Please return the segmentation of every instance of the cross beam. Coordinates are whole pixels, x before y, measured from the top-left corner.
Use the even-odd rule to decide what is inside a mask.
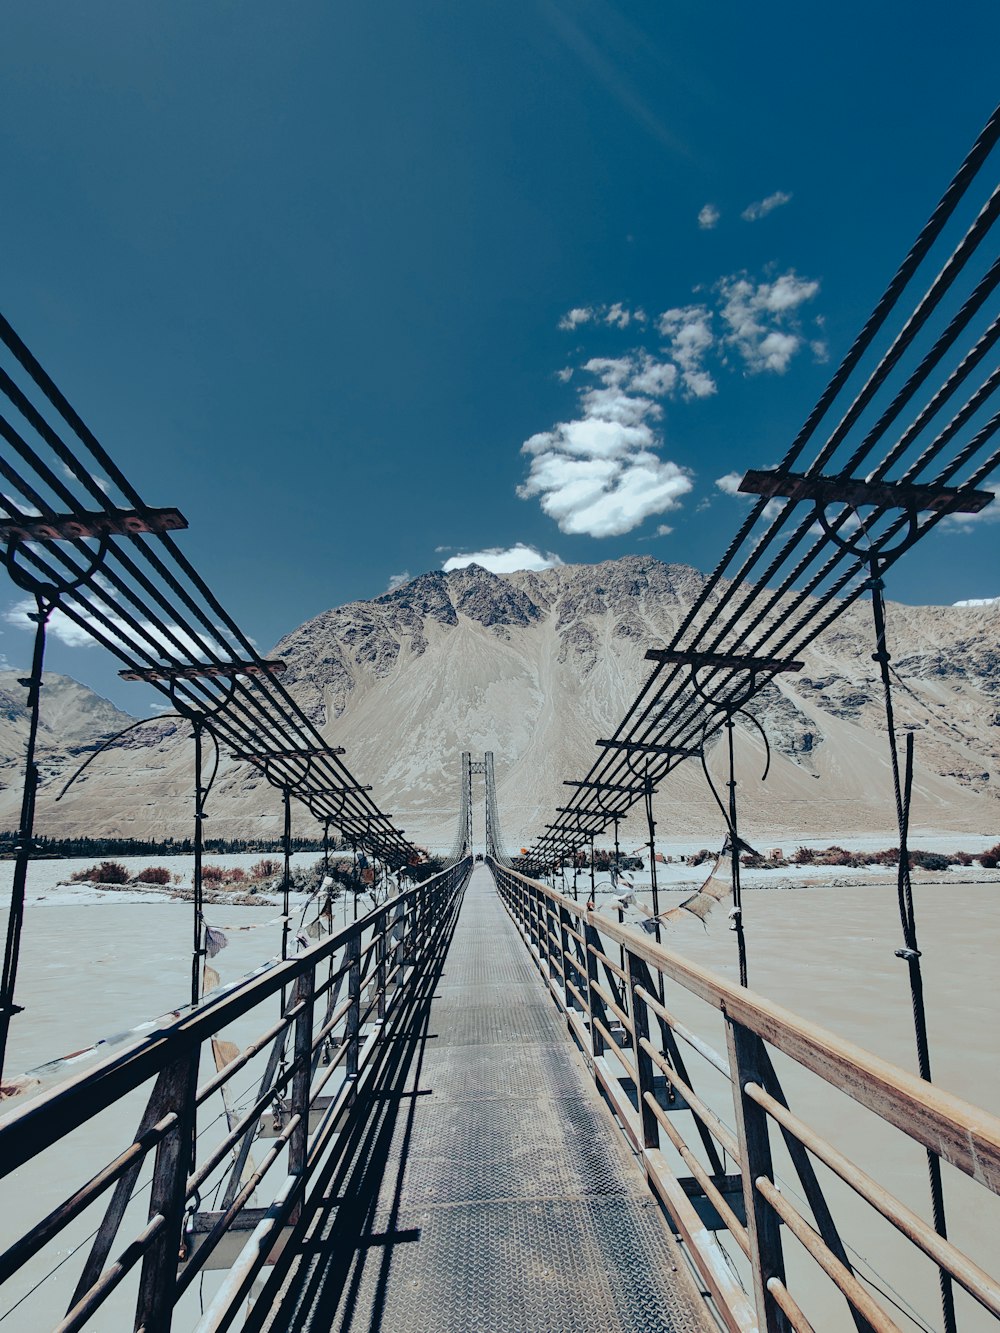
[[[631,742],[599,739],[595,742],[597,746],[608,749],[615,749],[630,753],[637,752],[642,752],[681,758],[697,758],[699,752],[695,750],[687,750],[668,745],[660,745],[643,742]]]
[[[634,794],[641,794],[644,789],[644,785],[637,788],[633,785],[628,785],[594,781],[575,781],[567,780],[562,784],[584,789],[604,790]]]
[[[906,481],[881,481],[840,477],[810,476],[781,471],[749,470],[739,485],[740,492],[765,497],[781,497],[796,501],[811,500],[821,504],[841,503],[856,508],[863,505],[943,513],[978,513],[994,500],[992,493],[965,487],[958,488],[919,484]]]
[[[42,541],[75,540],[111,535],[159,534],[188,528],[188,522],[176,508],[147,508],[149,509],[88,512],[67,515],[47,514],[25,516],[19,519],[0,520],[0,540]]]
[[[249,661],[237,661],[219,664],[211,663],[199,663],[191,665],[149,667],[118,672],[120,678],[127,681],[166,682],[204,678],[230,678],[238,676],[271,676],[279,674],[287,668],[287,662],[283,660],[266,660],[261,662]]]
[[[273,760],[320,757],[324,756],[341,755],[347,752],[341,747],[296,747],[298,748],[277,749],[264,752],[234,752],[234,757],[243,760],[256,763],[266,763]]]
[[[803,667],[803,662],[786,659],[763,658],[746,655],[704,652],[693,650],[671,650],[651,649],[645,654],[646,660],[670,664],[685,664],[699,667],[745,669],[755,673],[797,671]]]

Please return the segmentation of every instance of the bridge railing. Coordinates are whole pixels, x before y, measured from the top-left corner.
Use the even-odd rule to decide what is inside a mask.
[[[1000,1319],[1000,1283],[791,1109],[770,1053],[779,1053],[947,1162],[993,1195],[1000,1193],[1000,1119],[657,944],[644,935],[510,869],[491,863],[500,894],[608,1102],[642,1160],[648,1179],[667,1210],[728,1329],[810,1332],[809,1302],[787,1273],[783,1233],[793,1235],[803,1248],[789,1267],[802,1276],[804,1252],[842,1295],[857,1330],[914,1328],[905,1313],[899,1324],[874,1294],[865,1274],[855,1266],[827,1199],[854,1192],[935,1266],[939,1282],[961,1288],[983,1309]],[[723,1017],[727,1050],[722,1054],[674,1012],[699,1000]],[[728,1231],[746,1261],[748,1297],[719,1246],[719,1231]],[[806,1209],[780,1184],[774,1163],[776,1150],[791,1162]],[[697,1091],[683,1052],[694,1054],[714,1095]],[[691,1112],[695,1135],[682,1133],[679,1112]],[[823,1302],[819,1328],[830,1329],[830,1306]],[[815,1275],[805,1274],[810,1296],[816,1296]]]
[[[61,1322],[24,1305],[20,1327],[79,1329],[97,1317],[99,1327],[125,1327],[134,1307],[134,1328],[156,1333],[170,1329],[175,1307],[210,1268],[227,1270],[198,1328],[229,1328],[263,1266],[272,1261],[300,1215],[311,1180],[343,1133],[364,1086],[376,1070],[429,961],[445,936],[472,866],[469,859],[402,893],[299,955],[210,997],[86,1073],[14,1109],[0,1120],[0,1164],[5,1230],[39,1206],[28,1195],[21,1173],[45,1154],[74,1167],[72,1189],[0,1254],[0,1283],[14,1302],[79,1232],[79,1220],[110,1191],[110,1200],[84,1260]],[[97,1171],[80,1161],[78,1130],[93,1136],[107,1119],[144,1102],[135,1138],[124,1139]],[[280,1163],[268,1207],[250,1207],[266,1176]],[[148,1207],[141,1207],[136,1188],[143,1166],[152,1164]],[[250,1080],[250,1102],[230,1096],[236,1076]],[[223,1194],[215,1211],[203,1210],[200,1202],[212,1192]],[[240,1047],[230,1040],[249,1025],[254,1035]],[[257,1139],[267,1147],[258,1164],[251,1155]],[[192,1327],[197,1310],[188,1303],[184,1323]],[[212,1072],[199,1074],[203,1054]]]

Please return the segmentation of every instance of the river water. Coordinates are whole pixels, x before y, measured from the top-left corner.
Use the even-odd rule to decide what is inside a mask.
[[[188,997],[191,937],[190,903],[57,887],[77,863],[45,861],[32,868],[18,996],[26,1011],[13,1022],[7,1073],[34,1068],[169,1011]],[[795,876],[783,876],[781,888],[748,888],[744,904],[751,988],[907,1069],[916,1068],[906,967],[892,953],[901,942],[891,875],[866,886],[795,886]],[[961,871],[915,884],[935,1082],[1000,1115],[1000,884],[960,882]],[[925,1158],[921,1148],[780,1057],[775,1060],[793,1109],[923,1216],[928,1214]],[[860,1269],[914,1317],[890,1309],[903,1329],[940,1328],[933,1275],[887,1225],[834,1180],[828,1194]],[[133,1102],[101,1117],[100,1133],[73,1135],[74,1143],[23,1169],[1,1186],[0,1243],[8,1243],[98,1164],[89,1155],[105,1145],[119,1149],[131,1138],[142,1105]],[[55,1257],[47,1251],[0,1291],[0,1333],[51,1328],[64,1312],[80,1261],[69,1262],[10,1314],[12,1304],[51,1269]],[[210,906],[209,922],[229,929],[229,946],[214,962],[226,983],[274,958],[281,944],[276,907],[269,903],[256,907]],[[973,1258],[996,1272],[1000,1201],[945,1166],[945,1184],[952,1236]],[[735,943],[723,904],[702,925],[693,919],[667,931],[665,945],[731,978],[736,976]],[[817,1330],[849,1329],[840,1298],[803,1263],[795,1240],[786,1239],[791,1281],[808,1293]],[[723,1051],[726,1046],[718,1018],[683,991],[673,991],[670,1007]],[[707,1069],[698,1087],[729,1124],[728,1091]],[[971,1333],[997,1325],[959,1292],[960,1328]],[[91,1210],[84,1225],[60,1238],[55,1259],[64,1259],[100,1218]],[[110,1331],[127,1326],[123,1307],[111,1306],[93,1327]],[[797,1188],[790,1165],[778,1152],[775,1163],[791,1198]],[[191,1327],[197,1310],[193,1297],[182,1310],[177,1327]],[[683,898],[676,871],[663,897],[668,904]],[[0,865],[0,892],[9,891],[11,867]],[[241,865],[255,858],[216,858]],[[703,1069],[691,1056],[691,1074]]]

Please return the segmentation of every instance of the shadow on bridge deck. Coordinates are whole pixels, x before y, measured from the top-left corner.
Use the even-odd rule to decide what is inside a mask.
[[[409,1035],[391,1055],[349,1149],[321,1193],[320,1203],[280,1291],[265,1288],[248,1323],[252,1328],[454,1333],[482,1330],[570,1333],[712,1328],[640,1172],[611,1124],[502,904],[487,868],[476,867],[447,955],[413,1012]]]

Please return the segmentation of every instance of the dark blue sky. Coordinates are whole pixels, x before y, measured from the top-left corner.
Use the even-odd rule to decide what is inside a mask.
[[[641,552],[710,569],[741,511],[714,483],[728,472],[774,461],[784,450],[995,103],[998,9],[990,2],[918,12],[910,5],[685,5],[596,0],[333,3],[179,0],[158,7],[129,0],[38,1],[7,9],[0,59],[2,309],[151,504],[178,504],[191,521],[184,547],[261,647],[323,608],[383,592],[392,577],[438,567],[449,555],[525,545],[576,563]],[[929,603],[1000,594],[997,522],[936,534],[893,573],[889,595]],[[131,703],[98,650],[55,644],[49,662]],[[29,636],[8,624],[0,648],[20,666]]]

